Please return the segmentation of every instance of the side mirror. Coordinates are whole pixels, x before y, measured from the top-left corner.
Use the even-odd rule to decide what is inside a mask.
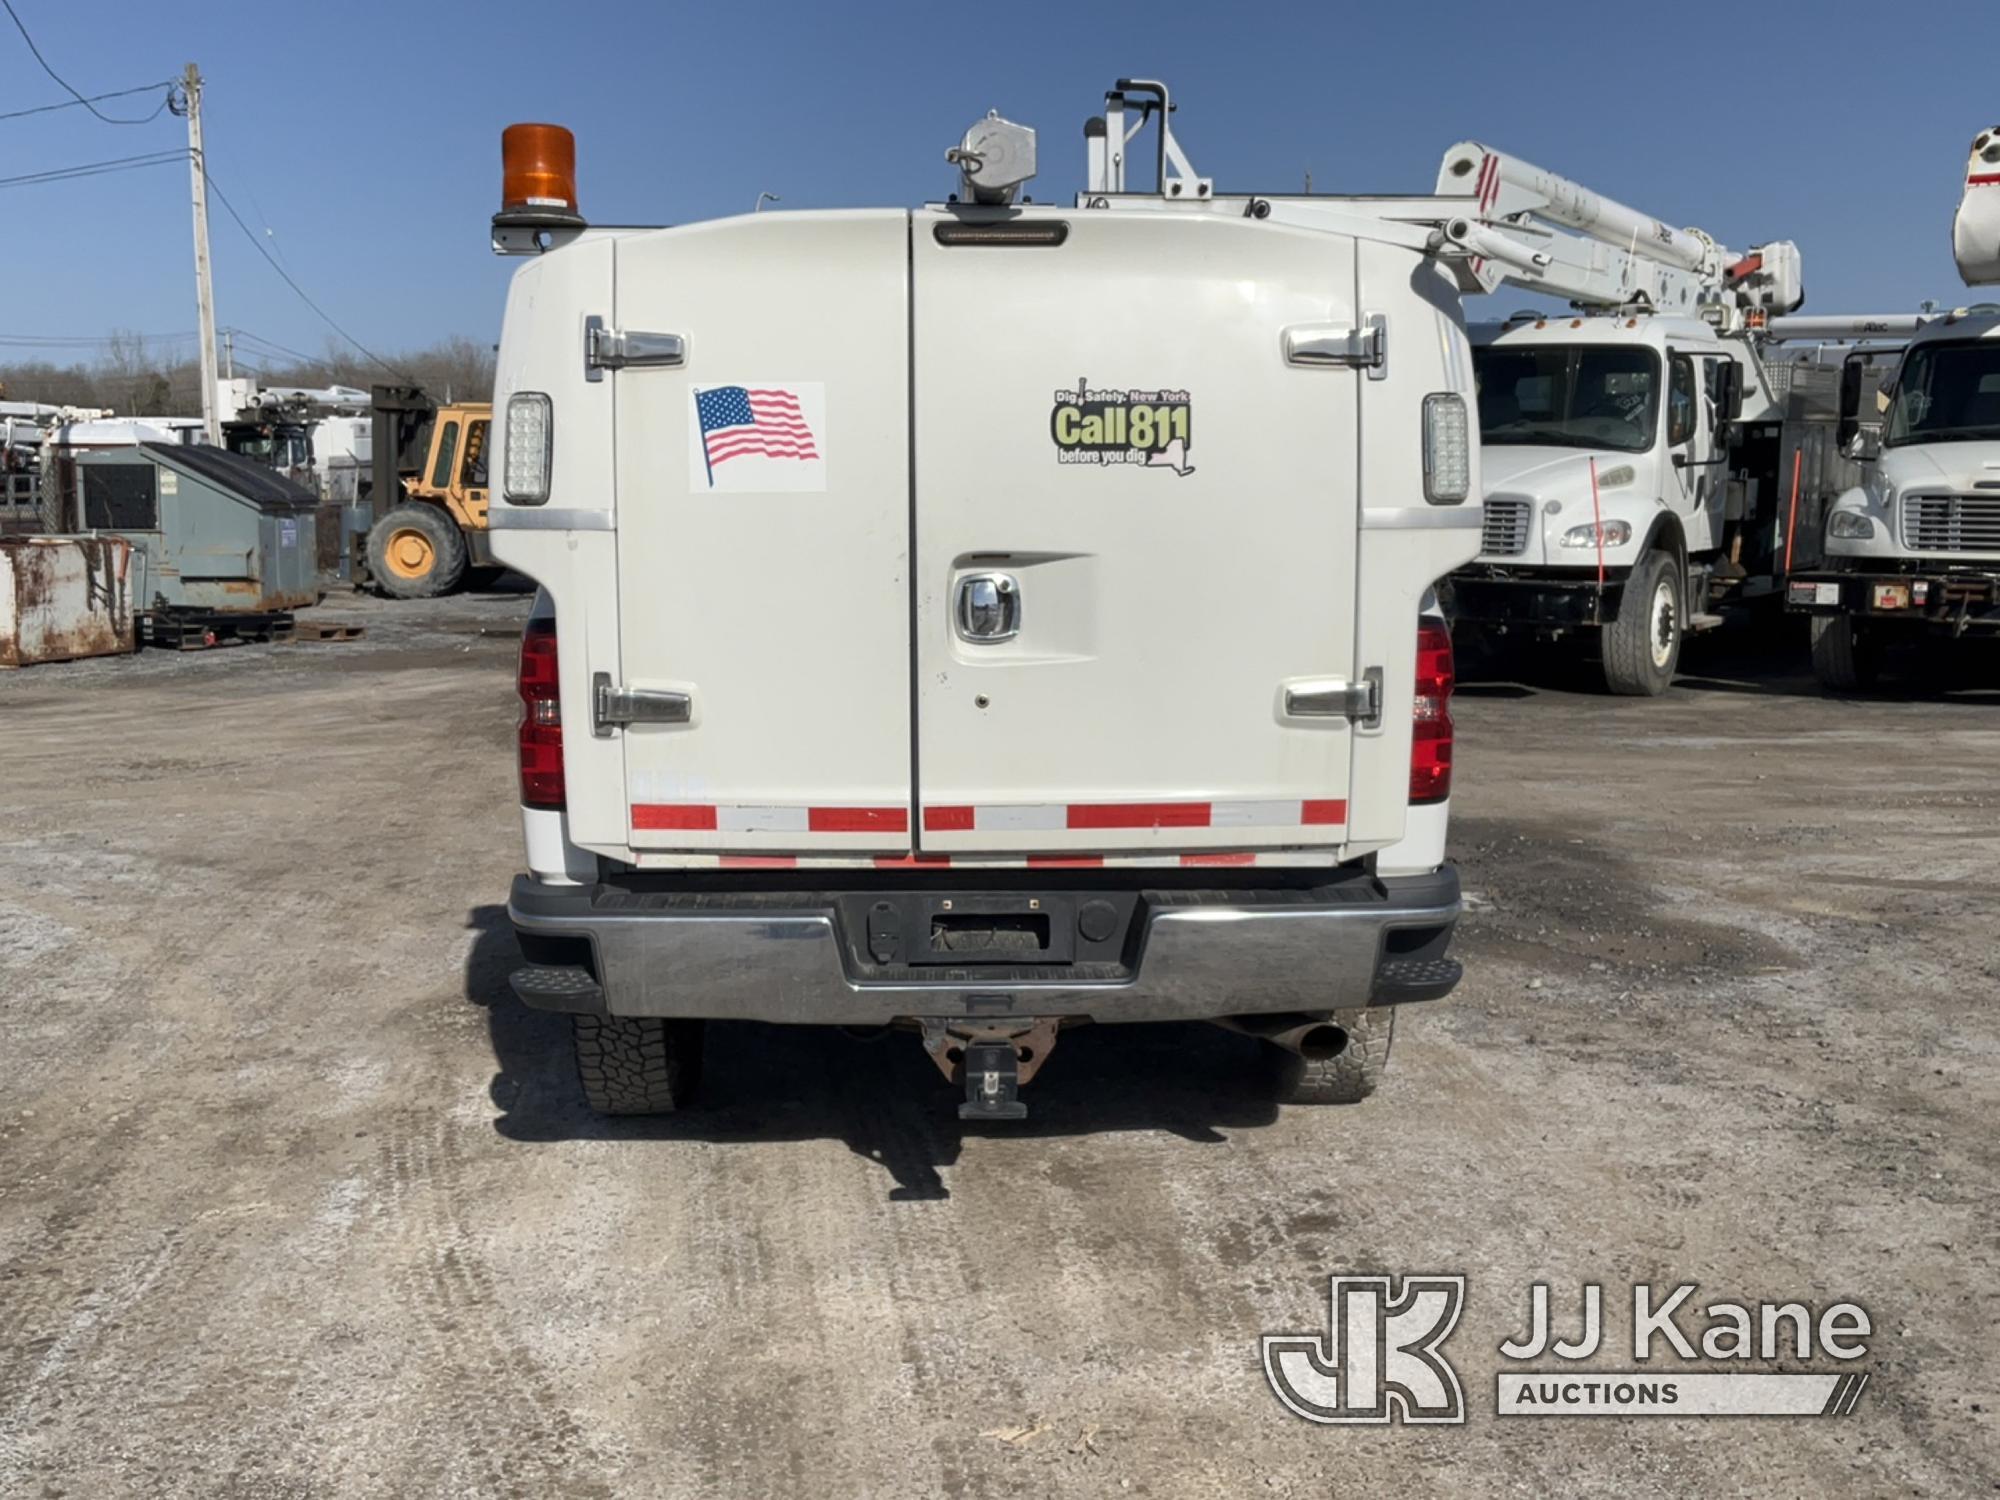
[[[1861,462],[1871,462],[1879,456],[1881,445],[1880,432],[1876,429],[1863,429],[1856,423],[1852,432],[1845,432],[1847,424],[1843,424],[1842,434],[1837,434],[1842,453],[1850,459]]]
[[[1850,357],[1843,364],[1839,388],[1836,433],[1836,445],[1851,457],[1859,456],[1852,451],[1860,430],[1859,415],[1862,367],[1857,359]]]
[[[1740,421],[1743,408],[1742,369],[1732,360],[1725,360],[1718,366],[1718,404],[1720,419],[1724,423]]]

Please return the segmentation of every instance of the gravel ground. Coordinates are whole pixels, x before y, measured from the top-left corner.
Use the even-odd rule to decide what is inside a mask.
[[[319,616],[365,620],[364,640],[29,668],[0,686],[0,1495],[1033,1495],[1966,1494],[2000,1488],[1994,1321],[1996,1170],[2000,693],[1828,702],[1783,659],[1737,677],[1717,644],[1665,700],[1622,703],[1558,682],[1472,682],[1463,693],[1454,846],[1470,895],[1459,993],[1405,1013],[1384,1091],[1356,1109],[1275,1108],[1259,1090],[1256,1045],[1210,1028],[1102,1028],[1069,1036],[1033,1087],[1026,1128],[961,1128],[950,1091],[911,1042],[742,1026],[713,1034],[709,1106],[667,1123],[605,1124],[579,1107],[562,1023],[513,1002],[502,900],[519,856],[511,790],[512,646],[525,600],[493,595],[415,606],[343,601]],[[1707,1296],[1863,1302],[1874,1319],[1864,1403],[1845,1420],[1504,1420],[1491,1416],[1498,1342],[1519,1330],[1533,1280],[1570,1308],[1578,1283],[1699,1282]],[[1469,1306],[1449,1346],[1473,1412],[1463,1428],[1315,1428],[1285,1414],[1260,1375],[1257,1335],[1323,1327],[1332,1272],[1465,1272]]]

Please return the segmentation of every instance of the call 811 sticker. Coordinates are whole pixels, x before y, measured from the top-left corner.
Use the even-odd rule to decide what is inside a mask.
[[[1192,440],[1192,395],[1185,389],[1092,389],[1082,380],[1076,388],[1055,391],[1050,427],[1059,464],[1118,465],[1168,468],[1182,477],[1195,471],[1187,459]]]

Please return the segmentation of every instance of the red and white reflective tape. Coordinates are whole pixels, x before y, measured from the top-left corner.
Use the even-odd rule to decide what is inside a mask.
[[[1287,799],[1244,801],[1171,801],[1098,803],[926,805],[921,813],[924,832],[1026,832],[1184,828],[1245,828],[1340,827],[1347,821],[1345,799]]]
[[[1064,854],[1013,856],[924,854],[873,857],[846,855],[754,855],[634,850],[636,863],[641,868],[768,870],[823,869],[1048,869],[1327,867],[1339,862],[1335,850],[1213,851],[1163,855],[1110,855]]]
[[[632,803],[631,820],[634,830],[761,833],[909,834],[909,812],[905,806],[833,806],[736,804],[652,803]]]
[[[1195,828],[1320,828],[1345,826],[1347,810],[1345,799],[1282,799],[1274,800],[932,805],[923,808],[922,825],[925,832],[1021,832]],[[901,806],[838,806],[635,802],[631,807],[632,828],[641,831],[773,833],[908,834],[909,810]]]
[[[1284,799],[1274,800],[936,805],[923,808],[921,825],[926,833],[972,832],[1013,833],[1182,829],[1341,829],[1347,820],[1345,799]],[[1330,852],[1210,850],[1175,854],[1111,855],[1071,852],[1019,855],[951,855],[927,851],[875,857],[693,853],[647,853],[640,863],[679,868],[730,868],[734,869],[987,867],[1078,868],[1319,865],[1331,862]],[[747,835],[840,834],[908,837],[909,811],[902,806],[835,806],[643,802],[630,806],[634,832],[742,833]]]
[[[1486,215],[1498,197],[1500,185],[1500,170],[1501,159],[1497,153],[1488,152],[1483,161],[1477,191],[1478,211],[1482,217]]]
[[[2000,173],[1987,173],[1985,174],[1972,174],[1967,177],[1967,186],[2000,185]]]

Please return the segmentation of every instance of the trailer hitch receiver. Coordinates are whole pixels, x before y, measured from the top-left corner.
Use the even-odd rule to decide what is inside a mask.
[[[1019,1065],[1012,1041],[980,1042],[965,1048],[963,1068],[966,1098],[958,1109],[961,1120],[1018,1120],[1026,1117],[1027,1107],[1018,1099]]]
[[[946,1078],[965,1087],[965,1098],[958,1111],[962,1120],[1021,1120],[1028,1112],[1018,1096],[1020,1088],[1033,1079],[1055,1044],[1058,1033],[1058,1017],[1003,1020],[925,1018],[920,1021],[924,1048]]]

